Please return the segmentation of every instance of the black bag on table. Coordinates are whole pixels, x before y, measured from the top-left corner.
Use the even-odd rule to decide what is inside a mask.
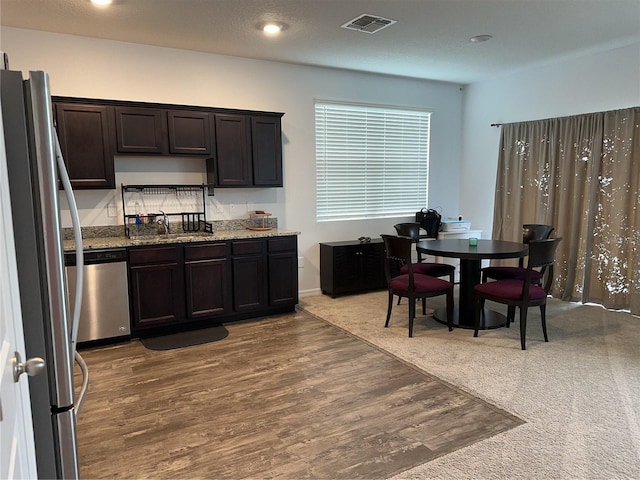
[[[426,230],[427,237],[432,238],[437,238],[438,232],[440,228],[441,224],[441,216],[436,210],[432,209],[423,208],[418,212],[416,212],[416,222],[420,224],[422,229]]]

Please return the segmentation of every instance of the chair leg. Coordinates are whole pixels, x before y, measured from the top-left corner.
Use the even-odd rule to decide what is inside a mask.
[[[486,272],[483,272],[482,275],[481,283],[486,283],[487,281],[487,276]]]
[[[399,296],[398,298],[397,305],[400,305],[402,297]]]
[[[410,296],[408,301],[409,303],[409,337],[411,338],[413,335],[413,325],[415,314],[415,298]]]
[[[454,298],[453,289],[451,289],[447,294],[446,298],[447,306],[447,324],[449,331],[453,331],[453,325],[452,320],[453,322],[454,302]]]
[[[480,317],[481,311],[483,308],[484,303],[484,299],[480,297],[476,297],[475,301],[474,318],[474,337],[478,337],[478,333],[480,324]]]
[[[515,318],[515,306],[508,306],[507,315],[507,320],[506,327],[508,328],[510,327],[510,323],[514,322]]]
[[[540,307],[541,314],[542,326],[544,337],[545,342],[548,342],[547,330],[546,325],[546,304],[541,304]]]
[[[451,284],[455,283],[455,274],[454,272],[449,275],[449,280]]]
[[[425,316],[426,314],[426,298],[422,298],[422,315]]]
[[[388,327],[390,319],[393,301],[393,294],[390,290],[388,296],[388,307],[386,320],[385,324],[385,328]]]
[[[521,346],[522,350],[526,350],[525,340],[526,334],[526,329],[527,313],[528,309],[526,308],[520,307],[520,326]]]

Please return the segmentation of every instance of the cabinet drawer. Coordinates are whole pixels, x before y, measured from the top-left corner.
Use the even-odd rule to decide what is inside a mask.
[[[185,261],[208,259],[222,257],[226,257],[227,253],[226,243],[220,243],[216,244],[194,245],[185,247]]]
[[[268,248],[268,252],[275,252],[296,250],[297,244],[296,237],[292,236],[291,237],[287,237],[271,238],[267,240]]]
[[[178,259],[177,251],[176,247],[170,246],[172,247],[156,247],[137,250],[130,250],[129,255],[129,259],[130,265],[139,265],[155,263],[170,262],[176,262]]]
[[[232,241],[232,255],[239,255],[260,254],[264,252],[264,240],[250,240],[246,241]]]

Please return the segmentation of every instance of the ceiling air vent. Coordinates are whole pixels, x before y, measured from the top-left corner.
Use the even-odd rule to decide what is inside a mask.
[[[343,28],[359,31],[372,34],[376,32],[395,23],[397,21],[377,16],[368,14],[363,14],[342,25]]]

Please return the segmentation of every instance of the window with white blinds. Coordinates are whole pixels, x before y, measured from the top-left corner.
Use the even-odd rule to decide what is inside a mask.
[[[326,221],[409,216],[427,205],[430,115],[428,111],[356,104],[343,104],[321,101],[315,101],[317,208],[317,221]]]

